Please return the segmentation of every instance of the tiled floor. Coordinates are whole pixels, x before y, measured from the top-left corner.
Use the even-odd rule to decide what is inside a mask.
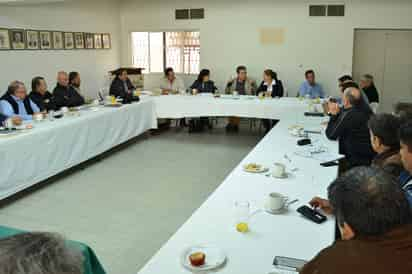
[[[98,162],[93,163],[82,170],[78,170],[24,196],[0,208],[0,224],[28,230],[43,230],[59,232],[69,238],[85,242],[93,247],[109,274],[135,274],[144,264],[183,223],[192,213],[224,179],[238,163],[259,141],[260,135],[247,129],[236,135],[226,135],[222,127],[209,132],[190,135],[185,131],[171,130],[158,136],[153,136],[148,139],[140,138],[132,144]]]

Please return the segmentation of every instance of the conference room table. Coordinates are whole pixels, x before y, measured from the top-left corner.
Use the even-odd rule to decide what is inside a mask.
[[[101,106],[85,109],[66,115],[62,119],[46,120],[38,122],[30,121],[33,126],[31,130],[20,130],[11,135],[0,134],[0,158],[2,163],[0,167],[0,200],[1,200],[92,158],[153,128],[157,128],[157,122],[153,100],[146,100],[138,103],[123,106],[118,108]]]
[[[275,269],[272,265],[275,256],[281,256],[309,260],[315,256],[319,251],[332,243],[334,239],[334,221],[332,216],[323,224],[316,224],[302,217],[295,209],[305,204],[314,196],[326,197],[327,187],[337,176],[337,167],[321,167],[322,157],[311,157],[301,151],[308,149],[297,146],[298,137],[293,137],[289,128],[297,123],[309,130],[321,130],[323,134],[309,134],[314,146],[322,147],[330,156],[335,154],[339,158],[337,143],[326,139],[322,123],[326,118],[305,117],[303,113],[308,108],[295,99],[285,99],[292,105],[295,100],[295,108],[301,109],[296,115],[285,112],[280,121],[240,163],[227,177],[223,182],[148,262],[138,273],[140,274],[185,273],[189,272],[181,263],[183,251],[192,246],[214,246],[222,250],[227,256],[226,264],[213,272],[225,274],[251,274],[284,273]],[[298,199],[297,203],[292,204],[285,213],[272,215],[263,210],[266,199],[271,192],[276,192],[286,196],[291,200]],[[244,166],[249,163],[259,163],[271,169],[275,163],[284,163],[287,167],[288,177],[283,179],[273,178],[269,173],[265,175],[244,172]],[[250,203],[254,212],[249,221],[250,232],[241,233],[236,230],[236,213],[235,202],[246,201]]]

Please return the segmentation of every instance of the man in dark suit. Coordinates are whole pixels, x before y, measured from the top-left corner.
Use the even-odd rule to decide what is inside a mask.
[[[133,93],[135,89],[135,88],[128,77],[127,71],[126,70],[122,70],[118,72],[117,72],[116,76],[112,83],[110,87],[110,95],[121,98],[123,99],[123,103],[129,103],[133,101],[139,101],[139,97],[134,96]]]
[[[79,94],[76,90],[69,86],[68,75],[66,72],[62,71],[58,73],[57,80],[57,84],[53,91],[53,95],[55,100],[56,108],[58,109],[62,107],[73,107],[83,105],[85,102],[84,98]]]
[[[32,79],[32,90],[29,95],[30,99],[39,107],[41,112],[52,110],[55,110],[56,108],[53,95],[47,90],[47,85],[44,78],[42,77],[36,77]]]

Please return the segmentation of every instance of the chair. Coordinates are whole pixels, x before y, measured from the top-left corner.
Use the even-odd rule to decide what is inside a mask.
[[[370,102],[370,106],[372,110],[376,115],[377,111],[378,113],[379,103],[375,102],[372,102],[371,104]]]

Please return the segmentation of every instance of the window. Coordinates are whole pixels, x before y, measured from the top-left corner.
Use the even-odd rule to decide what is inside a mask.
[[[184,31],[180,32],[132,32],[132,50],[133,58],[132,62],[134,66],[145,68],[145,73],[158,72],[163,72],[166,67],[172,67],[177,73],[196,74],[199,72],[200,64],[200,33],[191,31]]]

